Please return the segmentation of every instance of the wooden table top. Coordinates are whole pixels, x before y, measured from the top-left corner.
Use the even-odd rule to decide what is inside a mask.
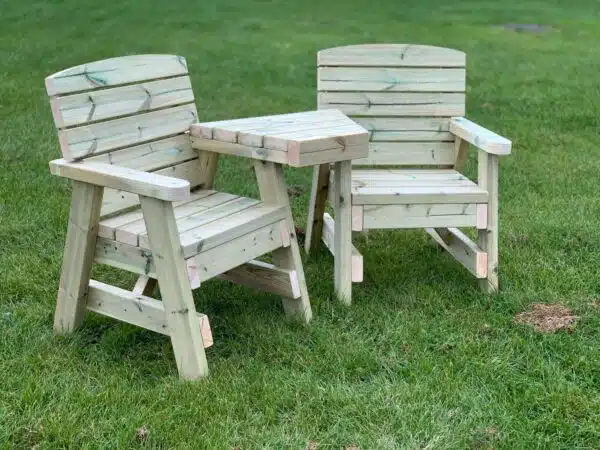
[[[193,124],[191,128],[192,143],[194,148],[260,159],[298,167],[368,157],[368,131],[338,111],[333,109],[258,117]]]

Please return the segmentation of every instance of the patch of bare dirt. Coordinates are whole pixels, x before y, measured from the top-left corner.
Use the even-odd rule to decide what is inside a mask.
[[[139,442],[143,442],[147,440],[149,433],[149,431],[145,425],[143,425],[143,426],[137,429],[136,432],[136,438]]]
[[[565,329],[569,332],[572,332],[574,323],[578,318],[578,316],[573,315],[571,311],[566,307],[560,304],[541,304],[537,303],[532,305],[531,310],[517,314],[514,319],[516,323],[529,325],[534,327],[536,331],[544,333],[551,333],[561,329]]]

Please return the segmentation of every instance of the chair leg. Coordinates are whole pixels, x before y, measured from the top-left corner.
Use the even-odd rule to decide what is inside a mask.
[[[95,185],[73,181],[72,188],[72,199],[61,274],[54,323],[54,334],[64,334],[72,331],[81,324],[85,312],[92,264],[94,256],[98,229],[98,225],[102,204],[103,188]]]
[[[185,379],[192,380],[208,375],[208,368],[201,331],[199,326],[191,288],[178,234],[172,203],[152,198],[139,196],[155,265],[158,281],[162,296],[167,323],[180,376]]]
[[[311,193],[305,239],[305,250],[307,254],[314,249],[322,237],[323,229],[323,215],[325,211],[325,207],[329,186],[330,164],[321,164],[323,165],[314,166]]]
[[[283,269],[296,271],[300,290],[300,297],[295,299],[282,297],[284,310],[287,316],[294,316],[307,323],[312,319],[312,312],[300,252],[295,233],[295,229],[284,176],[283,169],[280,164],[269,162],[256,161],[254,164],[261,197],[265,203],[282,205],[286,207],[288,211],[287,225],[290,236],[290,246],[273,251],[273,260],[275,265]]]
[[[480,286],[485,293],[493,293],[497,292],[499,288],[498,273],[498,201],[498,175],[499,169],[497,156],[488,154],[480,150],[479,154],[478,171],[478,183],[488,191],[487,219],[487,228],[478,231],[478,244],[487,254],[487,278],[480,280]]]
[[[146,275],[140,275],[132,291],[133,293],[149,297],[153,297],[152,296],[157,285],[157,281],[155,278],[151,278]]]
[[[349,305],[351,303],[352,287],[352,221],[351,212],[352,208],[351,203],[351,172],[352,168],[351,161],[335,162],[334,173],[334,184],[335,188],[334,203],[335,216],[334,235],[334,280],[335,290],[338,297],[342,302]]]

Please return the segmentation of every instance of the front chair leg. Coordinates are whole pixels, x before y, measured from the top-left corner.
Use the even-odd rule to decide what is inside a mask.
[[[54,333],[59,334],[64,334],[72,331],[81,324],[85,311],[90,278],[98,230],[98,225],[102,203],[103,187],[76,181],[72,182],[72,199],[60,281],[54,323]]]
[[[140,196],[141,205],[149,239],[159,285],[161,291],[167,323],[180,376],[185,379],[192,380],[208,375],[208,366],[190,284],[177,229],[172,203],[152,198]]]
[[[325,206],[328,194],[330,171],[330,164],[322,164],[315,167],[314,165],[310,200],[306,230],[305,241],[305,249],[306,253],[310,253],[315,247],[321,239],[323,231],[323,217],[325,210]]]
[[[295,299],[282,297],[284,310],[287,316],[294,316],[307,323],[312,319],[312,313],[299,247],[297,241],[293,219],[282,166],[271,162],[255,161],[254,165],[261,197],[266,204],[277,204],[287,208],[287,230],[290,236],[290,246],[278,249],[273,252],[273,260],[275,265],[283,269],[292,270],[296,272],[301,297]]]
[[[485,293],[495,293],[499,290],[498,271],[499,252],[498,243],[498,179],[499,171],[498,156],[489,154],[479,149],[478,174],[478,184],[488,191],[487,218],[487,228],[478,231],[478,244],[487,254],[487,279],[480,279],[480,286]]]

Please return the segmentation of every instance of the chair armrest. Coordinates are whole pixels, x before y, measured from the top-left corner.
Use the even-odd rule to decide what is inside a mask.
[[[186,200],[190,195],[190,185],[188,181],[176,178],[141,171],[103,163],[93,163],[69,162],[64,159],[59,159],[50,162],[50,170],[52,174],[78,181],[133,193],[144,196],[169,201]]]
[[[511,141],[486,129],[463,117],[454,117],[450,119],[449,131],[460,138],[491,154],[500,155],[507,155],[511,153]]]

